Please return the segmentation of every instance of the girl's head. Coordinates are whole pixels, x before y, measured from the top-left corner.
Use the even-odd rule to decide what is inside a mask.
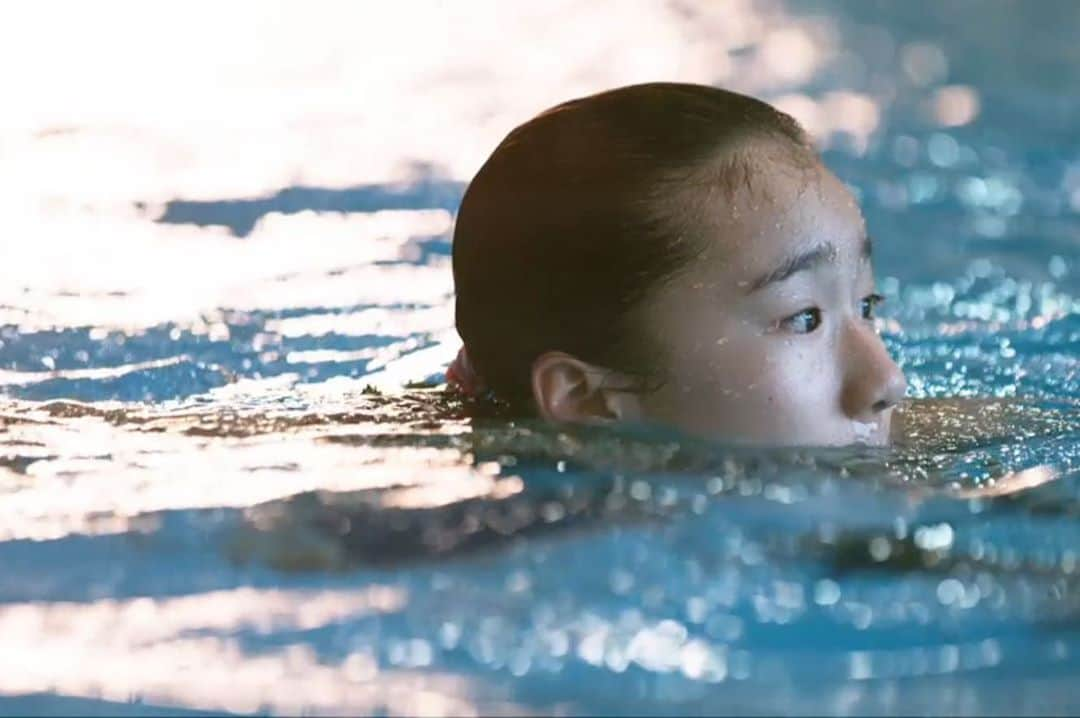
[[[773,444],[882,443],[887,440],[891,409],[904,393],[904,377],[889,357],[872,324],[874,293],[869,243],[859,209],[843,184],[824,168],[794,119],[755,99],[707,86],[655,83],[622,88],[564,103],[519,126],[499,145],[469,186],[458,214],[453,246],[457,327],[475,371],[498,400],[516,413],[572,422],[657,422],[722,439]]]

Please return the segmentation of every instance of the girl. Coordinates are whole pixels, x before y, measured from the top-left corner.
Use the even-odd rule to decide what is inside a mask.
[[[515,129],[500,144],[469,185],[458,214],[453,246],[457,328],[465,344],[447,379],[466,393],[496,403],[509,414],[584,424],[657,423],[700,435],[741,443],[803,445],[886,444],[894,408],[905,392],[905,379],[874,330],[875,293],[869,240],[859,208],[844,185],[823,166],[803,131],[791,117],[758,100],[712,87],[656,82],[621,88],[560,104]]]

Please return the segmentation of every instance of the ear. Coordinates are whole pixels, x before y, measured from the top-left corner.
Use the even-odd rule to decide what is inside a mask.
[[[546,352],[535,360],[532,367],[532,383],[533,395],[541,417],[550,421],[595,424],[601,424],[640,419],[642,414],[640,402],[636,394],[628,392],[629,380],[617,372],[589,364],[563,352]]]

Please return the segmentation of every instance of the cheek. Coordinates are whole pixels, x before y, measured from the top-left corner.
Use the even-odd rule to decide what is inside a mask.
[[[798,339],[784,341],[767,352],[761,361],[763,368],[762,388],[767,394],[766,401],[773,405],[793,410],[800,408],[819,411],[827,409],[837,393],[837,381],[834,363],[829,361],[831,353],[823,342],[810,342]]]
[[[797,441],[816,434],[824,424],[830,421],[836,402],[835,373],[828,359],[829,354],[824,344],[811,338],[799,337],[788,340],[772,337],[744,353],[748,379],[752,377],[752,388],[743,393],[729,415],[737,418],[737,425],[728,423],[720,427],[753,439],[768,442]]]
[[[700,424],[716,421],[727,423],[746,421],[767,409],[762,404],[785,401],[798,384],[790,375],[797,361],[783,353],[774,352],[773,342],[764,337],[745,337],[697,341],[672,355],[669,367],[669,381],[657,395],[654,405],[656,411],[674,418]]]
[[[718,397],[745,399],[747,394],[759,390],[775,372],[776,358],[767,351],[767,343],[756,337],[732,337],[728,336],[696,343],[673,359],[672,375],[685,393],[697,394],[714,400]]]
[[[836,395],[836,373],[824,343],[796,339],[786,340],[771,336],[757,336],[722,342],[714,347],[697,345],[673,358],[671,382],[657,396],[655,414],[688,429],[750,439],[777,440],[804,434],[830,414]]]

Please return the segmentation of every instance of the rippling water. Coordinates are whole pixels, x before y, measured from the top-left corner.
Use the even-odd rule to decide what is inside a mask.
[[[428,714],[511,713],[1068,713],[1080,710],[1075,685],[1080,666],[1080,280],[1080,152],[1076,144],[1080,10],[1074,3],[954,2],[938,6],[867,2],[656,3],[629,13],[602,3],[411,5],[380,10],[257,4],[185,9],[167,29],[134,5],[82,17],[76,8],[25,10],[4,44],[5,64],[31,68],[10,83],[10,112],[0,127],[5,223],[0,312],[0,713],[190,711]],[[750,452],[640,432],[563,432],[539,425],[473,421],[437,384],[455,351],[448,236],[465,181],[510,126],[562,99],[605,87],[653,78],[711,82],[766,97],[797,115],[821,142],[827,163],[858,193],[869,220],[886,307],[881,331],[909,377],[908,444],[894,449]],[[59,63],[34,35],[48,32],[85,63]],[[936,399],[972,397],[964,409]]]

